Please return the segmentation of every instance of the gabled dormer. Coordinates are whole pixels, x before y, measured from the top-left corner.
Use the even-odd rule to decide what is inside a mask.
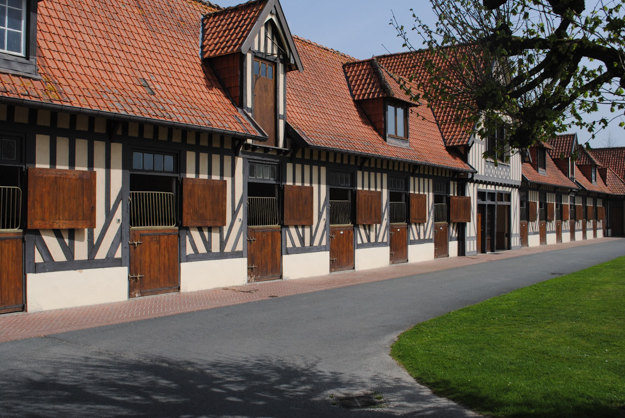
[[[549,144],[545,143],[541,143],[530,147],[529,152],[529,156],[530,162],[532,166],[539,174],[543,175],[547,175],[547,166],[548,150],[554,149]]]
[[[597,184],[598,169],[600,166],[599,162],[582,146],[578,145],[578,153],[576,161],[576,164],[580,171],[593,185]]]
[[[375,59],[361,61],[345,64],[344,69],[353,98],[363,110],[377,131],[389,144],[401,146],[409,146],[410,135],[409,116],[411,107],[417,106],[416,102],[412,102],[402,86],[399,78],[388,71]]]
[[[40,0],[6,0],[0,2],[0,72],[6,72],[20,75],[37,76],[36,54],[37,48],[36,42],[37,24],[37,7]]]
[[[263,145],[278,147],[284,147],[284,137],[286,117],[286,85],[287,73],[295,70],[302,71],[303,68],[281,6],[278,0],[259,0],[220,10],[204,16],[202,24],[202,41],[201,56],[206,65],[210,66],[228,92],[234,104],[251,116],[267,135],[268,139]]]
[[[578,143],[577,134],[563,134],[549,140],[548,143],[551,147],[548,151],[555,164],[556,164],[563,174],[573,180],[575,179],[575,174],[576,160],[578,156]]]

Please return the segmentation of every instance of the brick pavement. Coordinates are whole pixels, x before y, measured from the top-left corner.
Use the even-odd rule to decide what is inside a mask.
[[[601,239],[528,248],[512,251],[465,257],[457,257],[416,263],[395,265],[382,268],[362,271],[353,271],[297,280],[279,281],[224,288],[188,293],[177,293],[134,299],[122,302],[33,313],[21,313],[0,315],[0,343],[15,340],[38,337],[66,332],[167,316],[234,305],[273,298],[306,293],[410,276],[538,253],[614,241],[620,238],[605,238]]]

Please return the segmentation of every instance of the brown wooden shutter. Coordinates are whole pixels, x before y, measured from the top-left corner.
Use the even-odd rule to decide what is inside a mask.
[[[426,223],[427,221],[428,210],[427,209],[427,194],[410,194],[410,223]]]
[[[463,196],[451,196],[450,199],[450,222],[462,223],[466,223],[471,222],[471,198]]]
[[[378,191],[357,190],[356,195],[356,223],[360,225],[381,224],[382,218],[381,211],[382,197],[382,193]]]
[[[592,206],[587,206],[587,218],[590,220],[594,219],[594,207]]]
[[[550,222],[555,220],[555,204],[553,203],[548,203],[547,206],[547,221],[549,221]]]
[[[289,226],[309,226],[313,225],[313,187],[305,186],[300,186],[284,185],[284,225]]]
[[[581,205],[576,205],[576,221],[580,221],[583,220],[583,206]]]
[[[28,168],[27,229],[73,229],[96,228],[96,171],[63,170],[54,169]]]
[[[598,220],[602,220],[601,221],[605,220],[605,208],[603,207],[599,207],[598,206],[597,211]]]
[[[562,220],[565,221],[569,221],[570,219],[569,205],[567,204],[563,204],[562,207]]]
[[[227,182],[224,180],[213,180],[205,179],[183,178],[182,185],[182,226],[189,227],[214,227],[226,225],[227,195]]]
[[[529,221],[531,222],[535,222],[537,219],[537,202],[533,201],[530,201],[529,204]]]

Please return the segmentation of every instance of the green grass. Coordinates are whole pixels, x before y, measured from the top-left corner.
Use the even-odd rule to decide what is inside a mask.
[[[625,417],[625,256],[616,260],[573,274],[561,277],[507,294],[418,325],[400,336],[392,348],[392,356],[404,366],[415,379],[431,388],[435,393],[453,400],[477,412],[494,417]]]

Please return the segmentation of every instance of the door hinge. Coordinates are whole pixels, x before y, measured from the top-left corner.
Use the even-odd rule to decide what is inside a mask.
[[[336,237],[336,235],[332,234],[330,235],[330,239],[335,239]]]
[[[249,266],[248,265],[248,270],[254,270],[259,267],[256,267],[258,266],[253,265]]]
[[[134,246],[135,246],[135,248],[142,244],[142,242],[140,241],[131,242],[133,241],[129,242],[129,245]]]
[[[249,238],[248,236],[247,241],[251,243],[252,243],[256,241],[256,239],[254,238]]]
[[[137,281],[143,278],[145,276],[143,275],[129,275],[128,278],[133,281]]]
[[[336,262],[337,260],[337,258],[330,258],[330,262]]]
[[[390,232],[390,234],[391,236],[395,234],[395,232]]]

